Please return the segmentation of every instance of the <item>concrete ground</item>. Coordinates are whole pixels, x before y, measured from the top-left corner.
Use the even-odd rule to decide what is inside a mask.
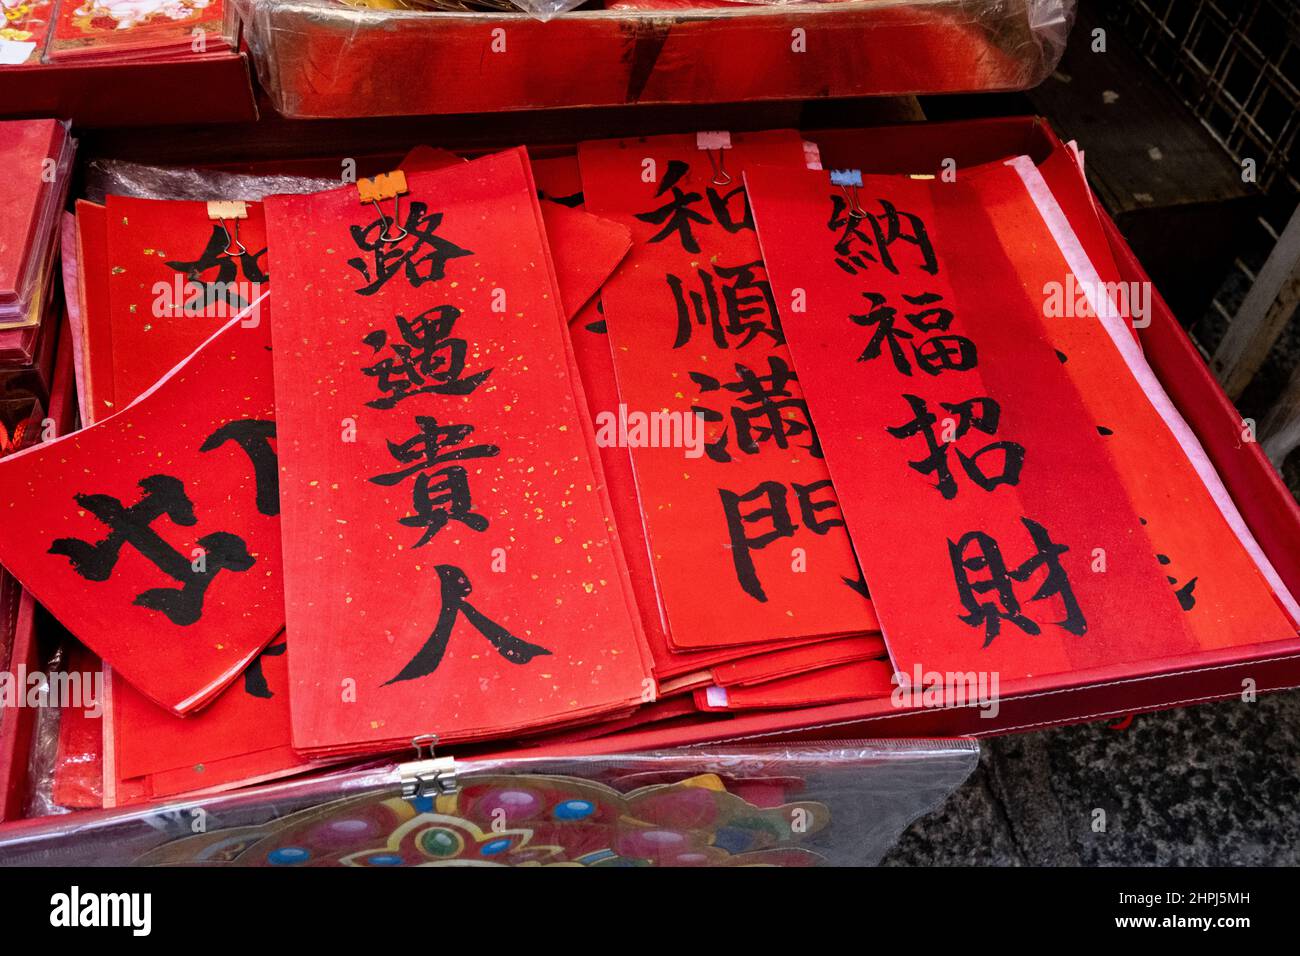
[[[941,809],[913,824],[883,862],[892,865],[1300,865],[1300,691],[1263,696],[1253,703],[1219,703],[1135,717],[1127,730],[1092,724],[984,741],[979,768]],[[1093,832],[1097,809],[1105,811],[1105,832]]]

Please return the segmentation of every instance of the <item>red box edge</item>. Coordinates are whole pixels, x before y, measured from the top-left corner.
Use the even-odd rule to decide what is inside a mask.
[[[214,55],[205,59],[183,59],[127,63],[80,63],[44,64],[0,69],[0,101],[23,106],[7,118],[54,117],[71,120],[80,127],[93,128],[192,124],[197,116],[210,123],[256,121],[258,113],[248,54],[233,50],[226,55]]]

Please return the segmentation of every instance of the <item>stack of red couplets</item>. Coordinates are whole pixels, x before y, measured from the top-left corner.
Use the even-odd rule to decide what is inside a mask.
[[[520,747],[891,696],[898,672],[983,670],[1010,680],[1126,664],[1227,645],[1292,640],[1298,608],[1244,525],[1200,447],[1145,363],[1121,286],[1074,152],[1064,148],[1040,163],[1015,155],[947,177],[821,170],[816,148],[793,130],[583,142],[575,150],[531,156],[522,148],[468,158],[425,147],[359,181],[299,192],[186,198],[116,194],[77,203],[63,245],[83,427],[0,460],[0,497],[11,504],[0,537],[0,562],[75,638],[68,667],[105,673],[104,719],[64,711],[54,799],[67,805],[117,805],[270,779],[342,759],[401,751],[416,737]]]

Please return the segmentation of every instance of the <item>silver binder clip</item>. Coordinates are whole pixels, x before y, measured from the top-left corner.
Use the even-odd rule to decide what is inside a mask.
[[[862,175],[859,169],[830,170],[830,177],[832,185],[838,186],[843,194],[848,206],[848,213],[851,219],[858,220],[864,219],[867,215],[860,205],[859,191],[862,186]]]
[[[357,180],[359,202],[370,203],[379,215],[382,225],[379,241],[385,243],[396,243],[407,237],[408,232],[401,224],[401,214],[400,210],[401,196],[407,193],[408,189],[405,174],[401,169],[371,177]],[[394,201],[394,213],[391,221],[385,214],[380,203],[390,199]],[[390,230],[396,227],[396,234],[390,234]]]
[[[401,781],[403,797],[409,799],[421,797],[449,795],[457,792],[458,787],[454,757],[435,757],[435,750],[438,740],[437,734],[426,734],[411,739],[416,752],[416,759],[399,765],[398,770]]]
[[[229,257],[247,254],[247,249],[239,237],[239,221],[247,218],[247,204],[243,201],[233,200],[207,201],[207,213],[209,219],[218,223],[225,234],[223,249],[219,255]],[[227,219],[233,222],[233,237],[231,228],[227,225]]]
[[[724,151],[732,148],[730,133],[726,131],[706,131],[697,133],[697,148],[706,151],[713,171],[712,184],[716,186],[725,186],[733,182],[733,177],[726,171]]]

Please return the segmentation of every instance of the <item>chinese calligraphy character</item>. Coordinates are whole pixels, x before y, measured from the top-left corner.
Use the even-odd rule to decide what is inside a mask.
[[[984,647],[988,647],[1000,632],[1002,620],[1009,621],[1026,634],[1039,635],[1041,626],[1022,612],[1022,605],[1015,591],[1015,583],[1026,583],[1039,569],[1046,569],[1046,575],[1028,601],[1034,602],[1060,596],[1064,611],[1063,619],[1054,623],[1069,633],[1080,637],[1087,631],[1087,624],[1060,558],[1069,548],[1052,541],[1046,528],[1028,518],[1022,517],[1021,522],[1028,531],[1036,552],[1016,568],[1008,568],[998,542],[985,532],[970,531],[955,542],[947,541],[959,597],[968,614],[958,616],[962,622],[985,631]],[[987,572],[987,578],[973,579],[972,574]],[[986,594],[995,597],[994,601],[981,600]]]
[[[728,348],[734,339],[742,339],[733,346],[743,348],[762,334],[779,346],[785,341],[772,291],[760,259],[732,267],[717,265],[712,273],[705,269],[696,269],[700,289],[686,292],[682,278],[672,274],[665,277],[673,294],[677,313],[677,330],[673,348],[679,348],[690,342],[694,326],[710,329],[713,342],[718,348]]]
[[[914,246],[920,257],[919,269],[932,275],[938,274],[937,258],[924,223],[917,215],[899,211],[889,200],[877,199],[882,211],[878,214],[868,213],[859,219],[851,215],[849,203],[841,195],[831,194],[832,207],[828,230],[841,233],[834,245],[836,265],[853,275],[868,271],[871,263],[881,265],[896,276],[900,272],[891,248],[898,241]],[[863,229],[864,223],[870,229],[870,236]]]
[[[437,234],[444,217],[442,213],[429,213],[425,202],[412,201],[409,205],[405,226],[406,234],[399,242],[388,242],[383,239],[390,220],[381,216],[365,227],[351,226],[350,233],[358,249],[369,254],[369,258],[360,256],[349,259],[347,264],[361,274],[366,284],[356,291],[363,295],[373,295],[399,272],[404,272],[407,282],[417,288],[427,282],[440,280],[444,277],[447,263],[452,259],[472,255],[472,251],[463,248]]]
[[[857,361],[864,362],[879,358],[887,346],[894,366],[902,374],[912,376],[912,366],[904,347],[906,342],[918,367],[929,375],[939,375],[943,370],[966,371],[977,365],[977,350],[971,339],[958,335],[935,335],[923,340],[920,345],[912,344],[915,334],[911,329],[897,326],[897,307],[887,304],[887,296],[874,292],[863,292],[870,306],[869,311],[863,314],[850,314],[849,319],[859,326],[874,327],[872,336]],[[903,295],[903,299],[911,305],[922,306],[917,312],[904,312],[904,317],[915,330],[920,332],[947,331],[953,319],[953,312],[937,304],[943,299],[939,294],[923,293],[918,295]]]
[[[798,527],[790,513],[787,487],[779,482],[766,480],[748,492],[741,494],[724,489],[719,490],[727,524],[733,561],[738,581],[745,592],[760,602],[768,600],[758,576],[752,552],[762,550],[779,539],[793,536]],[[838,515],[839,504],[833,499],[813,500],[818,492],[831,487],[830,478],[805,485],[792,482],[800,517],[807,529],[818,535],[824,535],[832,528],[845,525],[841,517],[821,516],[825,511],[833,511]],[[769,530],[750,535],[746,530],[752,526],[770,526]],[[745,512],[741,506],[762,501],[764,506]]]
[[[422,546],[454,519],[475,531],[484,532],[489,523],[486,517],[473,511],[467,470],[463,466],[447,463],[496,456],[501,451],[496,445],[482,444],[459,447],[474,430],[472,425],[441,425],[432,416],[415,416],[419,432],[402,443],[388,442],[389,452],[395,460],[406,467],[394,472],[369,478],[372,483],[390,487],[418,473],[412,492],[414,514],[399,520],[406,527],[425,528],[424,534],[413,547]]]
[[[508,662],[519,665],[526,664],[536,657],[551,654],[549,650],[516,637],[505,628],[488,618],[466,600],[473,590],[469,579],[461,569],[450,565],[439,565],[434,568],[439,577],[441,606],[435,627],[429,639],[393,679],[386,684],[427,676],[438,668],[446,651],[453,628],[460,613],[494,647],[498,654]]]
[[[672,197],[669,202],[652,211],[635,215],[637,219],[655,225],[663,225],[662,229],[651,238],[649,242],[659,242],[676,233],[684,249],[695,254],[701,251],[691,229],[691,222],[706,225],[710,222],[708,218],[691,207],[703,199],[702,193],[686,191],[677,184],[689,171],[689,167],[685,162],[673,160],[668,163],[667,171],[655,195],[662,198],[666,192],[671,191]]]
[[[229,238],[224,226],[215,224],[209,241],[197,259],[190,261],[172,260],[165,263],[169,268],[185,275],[187,283],[192,283],[203,290],[202,298],[184,301],[183,310],[189,314],[201,313],[221,301],[235,309],[244,309],[249,303],[240,293],[239,279],[251,284],[267,283],[269,277],[259,262],[266,253],[266,247],[257,252],[250,252],[241,245],[239,254],[226,255]],[[214,269],[215,275],[205,278]]]
[[[267,420],[248,419],[231,421],[219,428],[202,443],[200,451],[207,452],[216,449],[231,440],[245,452],[253,466],[256,491],[256,506],[261,514],[271,516],[278,515],[280,510],[278,478],[278,459],[270,441],[276,437],[276,426],[274,421]]]
[[[474,391],[493,372],[490,368],[468,376],[463,375],[468,347],[464,339],[451,337],[456,319],[463,313],[451,304],[429,309],[413,318],[397,315],[396,322],[402,341],[389,343],[388,331],[381,329],[370,332],[363,340],[377,355],[387,344],[392,354],[363,369],[364,374],[376,378],[381,397],[365,403],[372,408],[389,409],[403,399],[418,394],[466,395]]]
[[[822,454],[804,399],[795,397],[789,390],[789,384],[798,380],[784,360],[776,356],[768,356],[770,374],[763,375],[740,363],[735,364],[736,380],[725,384],[718,379],[703,373],[691,372],[691,377],[700,387],[702,393],[724,390],[737,396],[730,410],[731,421],[735,428],[737,447],[746,454],[758,454],[761,442],[771,442],[781,449],[790,448],[790,437],[806,435],[810,443],[804,446],[814,457],[821,458]],[[728,433],[725,428],[723,434],[707,446],[708,457],[719,462],[730,462],[731,455],[727,448]],[[722,412],[694,405],[695,410],[707,421],[716,422],[726,420]]]
[[[903,394],[915,417],[901,426],[885,428],[888,433],[901,440],[920,435],[924,437],[928,451],[926,458],[908,462],[910,467],[924,475],[935,475],[938,479],[935,486],[944,498],[951,500],[959,490],[947,456],[951,443],[940,441],[935,429],[938,420],[924,399],[910,394]],[[957,458],[968,477],[984,490],[989,492],[1001,484],[1018,485],[1025,454],[1024,447],[1012,441],[998,441],[987,444],[969,456],[959,449],[955,449]],[[974,398],[958,403],[939,402],[942,408],[956,417],[953,441],[963,438],[972,428],[990,436],[996,433],[1000,418],[1000,405],[992,398]],[[1001,458],[1000,469],[991,473],[981,463],[982,456],[999,454]]]
[[[166,515],[174,524],[189,528],[198,522],[182,481],[167,475],[152,475],[137,483],[144,493],[136,504],[126,507],[119,499],[103,494],[76,494],[76,503],[111,529],[103,540],[93,543],[75,538],[56,539],[47,553],[67,556],[75,572],[90,581],[107,581],[111,575],[125,545],[130,545],[158,569],[181,585],[179,589],[153,588],[136,596],[134,604],[162,612],[177,626],[191,625],[201,618],[206,590],[220,570],[247,571],[255,562],[241,537],[227,532],[216,532],[200,538],[197,543],[204,551],[203,569],[197,571],[188,557],[175,549],[152,528],[153,522]]]
[[[659,198],[671,192],[671,200],[656,209],[635,215],[640,221],[663,227],[648,241],[657,243],[675,234],[685,251],[700,253],[700,247],[692,229],[692,224],[703,225],[716,224],[732,234],[745,230],[754,231],[753,213],[742,185],[723,194],[711,186],[706,188],[708,206],[715,217],[713,221],[693,206],[705,199],[705,195],[695,191],[688,191],[679,184],[689,172],[688,164],[679,160],[670,160],[666,172],[655,195]],[[734,209],[738,198],[740,208],[738,212]]]

